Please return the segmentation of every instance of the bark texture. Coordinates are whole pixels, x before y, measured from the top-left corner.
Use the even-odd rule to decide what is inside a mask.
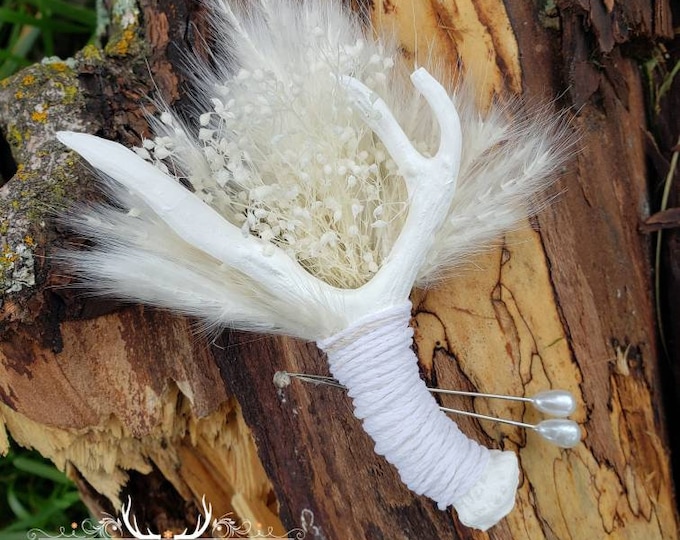
[[[372,1],[371,23],[380,30],[396,30],[407,59],[424,64],[430,55],[477,82],[482,106],[499,94],[546,100],[559,96],[555,107],[571,109],[582,148],[556,189],[558,200],[531,226],[507,236],[500,248],[481,257],[434,290],[413,292],[416,345],[424,377],[435,386],[528,396],[549,387],[570,389],[582,404],[575,415],[587,434],[584,443],[570,452],[553,448],[530,432],[466,419],[458,421],[464,431],[488,445],[518,452],[522,475],[515,511],[486,534],[464,528],[450,512],[439,512],[431,501],[413,495],[401,484],[394,468],[376,456],[343,391],[298,382],[279,390],[271,383],[276,370],[328,374],[325,360],[315,346],[290,339],[226,332],[211,345],[194,336],[190,321],[161,312],[86,298],[59,286],[68,283],[48,258],[54,247],[68,241],[48,213],[71,198],[92,199],[87,173],[52,140],[54,129],[83,129],[133,145],[146,128],[139,104],[152,90],[144,57],[162,96],[182,107],[181,76],[176,67],[184,47],[204,47],[198,36],[205,23],[200,7],[175,0],[158,4],[142,0],[138,4],[112,3],[110,38],[103,52],[88,47],[74,62],[32,67],[0,85],[0,125],[19,168],[0,193],[4,296],[0,316],[0,422],[18,443],[34,447],[74,474],[94,511],[118,511],[121,500],[132,493],[138,520],[156,530],[191,528],[203,493],[220,516],[228,512],[276,534],[299,527],[307,538],[627,538],[676,538],[679,533],[661,388],[653,293],[650,237],[639,228],[649,215],[644,82],[636,60],[649,57],[672,36],[671,9],[667,0],[550,3],[540,6],[512,0]],[[524,406],[445,398],[442,404],[532,422],[539,419]]]

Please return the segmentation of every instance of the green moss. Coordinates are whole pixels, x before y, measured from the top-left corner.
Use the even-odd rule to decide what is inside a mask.
[[[102,52],[99,48],[91,44],[87,44],[80,52],[82,59],[89,63],[99,62],[103,60]]]
[[[538,13],[539,19],[542,25],[546,28],[559,31],[561,22],[560,21],[559,12],[555,0],[543,0]]]
[[[14,124],[8,124],[7,129],[6,139],[11,148],[17,148],[22,145],[23,137],[18,127]]]
[[[79,90],[78,86],[74,85],[64,85],[58,82],[54,84],[60,89],[63,94],[63,104],[68,105],[73,104],[77,99],[79,95]]]
[[[145,45],[139,34],[139,12],[133,0],[114,0],[111,23],[112,33],[104,50],[89,44],[73,58],[63,61],[55,58],[30,67],[0,83],[0,121],[5,123],[2,127],[19,167],[12,181],[7,184],[6,198],[0,200],[0,294],[15,292],[35,285],[33,251],[40,248],[37,244],[44,235],[38,233],[55,211],[68,205],[82,188],[79,184],[79,158],[65,150],[53,137],[56,129],[86,129],[82,122],[85,103],[79,84],[78,73],[86,65],[88,69],[104,62],[106,55],[142,58]]]

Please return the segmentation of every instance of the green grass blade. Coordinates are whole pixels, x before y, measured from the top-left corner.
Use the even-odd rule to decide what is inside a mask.
[[[32,63],[24,58],[34,46],[40,34],[40,30],[32,27],[23,27],[23,31],[19,35],[18,39],[14,40],[8,51],[0,50],[0,59],[4,58],[3,52],[7,56],[4,62],[0,66],[0,80],[4,79],[12,74],[20,68]]]
[[[13,459],[13,464],[15,468],[21,471],[26,472],[34,476],[44,478],[58,484],[71,484],[70,480],[62,473],[53,467],[39,461],[26,457],[20,456]]]
[[[14,41],[11,49],[13,54],[26,57],[35,44],[40,34],[40,29],[33,27],[23,27],[19,35],[18,39]]]
[[[27,531],[33,527],[45,528],[47,523],[48,523],[65,509],[56,505],[43,508],[42,510],[35,514],[30,515],[23,519],[18,520],[11,524],[11,525],[0,531],[0,538],[4,538],[4,532]],[[64,516],[64,522],[63,526],[68,526],[71,522]]]
[[[25,3],[34,5],[42,9],[43,7],[50,11],[51,15],[59,15],[71,21],[80,23],[93,29],[96,24],[96,13],[91,9],[75,5],[62,0],[48,0],[46,3],[39,0],[24,0]]]
[[[19,501],[19,506],[17,509],[21,514],[17,520],[0,530],[0,538],[4,539],[6,533],[17,531],[26,531],[35,527],[42,528],[49,527],[51,523],[59,523],[63,526],[68,525],[71,521],[64,512],[81,501],[77,491],[73,490],[61,493],[53,493],[51,497],[40,501],[37,512],[30,513]],[[13,497],[17,496],[16,492],[13,492]],[[14,505],[17,501],[12,502]]]
[[[663,320],[661,290],[661,259],[663,243],[663,231],[659,230],[657,234],[654,264],[655,268],[654,284],[656,301],[656,310],[657,322],[661,344],[667,359],[670,358]],[[663,211],[667,209],[672,181],[678,168],[678,159],[680,155],[680,151],[675,151],[672,156],[668,173],[665,179],[663,192],[659,211]],[[676,142],[680,146],[680,136]]]
[[[44,30],[65,33],[88,33],[93,30],[89,27],[80,24],[75,24],[56,20],[49,18],[39,18],[23,13],[4,8],[0,8],[0,22],[4,22],[32,26]]]
[[[660,108],[659,104],[661,100],[670,89],[676,76],[680,71],[680,61],[674,65],[671,71],[664,79],[661,85],[658,87],[658,91],[656,99],[657,104]]]
[[[20,519],[25,519],[30,517],[30,513],[24,505],[19,498],[15,488],[15,484],[13,483],[7,488],[7,501],[8,505],[13,513]]]
[[[33,63],[27,60],[22,56],[17,55],[8,50],[0,49],[0,60],[11,60],[20,64],[23,66],[27,66]]]

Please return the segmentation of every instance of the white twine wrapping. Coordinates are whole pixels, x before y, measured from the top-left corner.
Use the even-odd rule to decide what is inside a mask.
[[[509,512],[513,506],[518,475],[516,457],[508,452],[490,451],[463,435],[455,423],[441,411],[419,374],[416,356],[411,347],[413,332],[409,325],[411,310],[409,301],[361,319],[340,333],[316,343],[327,354],[332,375],[347,388],[354,405],[355,416],[363,421],[363,427],[376,443],[375,451],[396,467],[403,482],[415,493],[425,495],[436,501],[441,510],[453,504],[464,524],[484,529],[492,525]]]

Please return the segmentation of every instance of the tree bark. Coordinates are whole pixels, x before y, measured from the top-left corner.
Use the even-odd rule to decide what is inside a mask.
[[[656,44],[673,36],[669,2],[642,0],[624,3],[558,2],[556,6],[483,0],[371,2],[371,20],[377,30],[395,30],[408,61],[425,63],[429,54],[477,82],[481,107],[498,95],[520,95],[528,101],[556,99],[556,108],[571,109],[572,123],[581,135],[580,150],[556,188],[557,201],[530,226],[506,236],[500,248],[481,257],[433,290],[413,292],[415,343],[424,376],[432,386],[527,396],[551,387],[571,389],[581,404],[575,416],[588,436],[573,450],[555,449],[529,431],[466,419],[457,421],[463,430],[484,444],[518,452],[522,475],[515,511],[486,534],[463,527],[452,512],[440,512],[430,500],[416,496],[402,485],[395,470],[374,452],[343,391],[294,381],[284,389],[273,386],[275,371],[327,374],[326,361],[316,347],[296,340],[225,331],[212,345],[195,336],[189,320],[141,307],[126,307],[76,294],[49,257],[55,247],[70,241],[47,212],[71,198],[88,200],[94,197],[86,172],[52,140],[54,129],[83,129],[134,145],[147,128],[138,104],[153,90],[144,57],[160,94],[181,108],[184,102],[178,61],[184,48],[205,46],[199,35],[206,22],[202,8],[176,0],[159,4],[144,1],[124,12],[117,3],[104,53],[88,47],[70,64],[31,67],[0,86],[0,126],[20,167],[0,193],[4,296],[0,318],[0,422],[18,443],[36,448],[75,476],[93,511],[115,512],[130,493],[138,520],[155,530],[192,528],[202,494],[214,505],[216,516],[230,512],[278,535],[297,527],[309,538],[677,538],[679,530],[661,388],[653,293],[650,238],[638,229],[649,215],[644,82],[631,53],[649,55]],[[444,398],[442,404],[533,423],[539,418],[521,405]],[[0,450],[8,445],[3,433]]]

